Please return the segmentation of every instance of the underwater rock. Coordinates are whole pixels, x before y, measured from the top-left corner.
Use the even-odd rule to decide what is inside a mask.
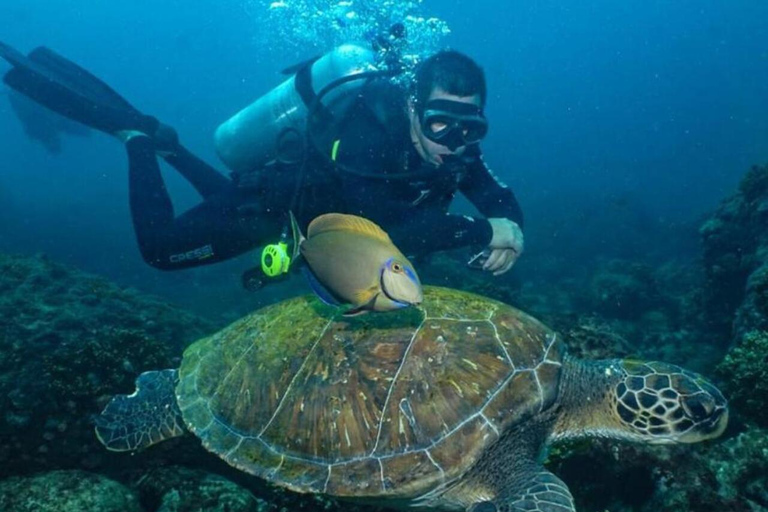
[[[768,286],[762,268],[768,267],[768,166],[754,166],[743,178],[736,193],[722,202],[711,218],[704,223],[700,229],[703,249],[703,259],[707,280],[705,291],[705,300],[709,321],[709,328],[717,331],[726,339],[731,339],[731,333],[735,334],[734,339],[738,339],[750,330],[762,328],[768,324],[768,308],[764,307],[768,302]],[[753,278],[754,271],[760,274]],[[736,323],[732,321],[736,313]]]
[[[643,264],[621,260],[612,260],[601,267],[590,280],[587,299],[592,308],[598,313],[606,317],[633,320],[638,318],[658,304],[660,297],[651,267]]]
[[[146,508],[158,512],[266,512],[271,508],[265,501],[255,498],[249,491],[223,477],[202,471],[176,466],[161,468],[146,471],[136,481],[134,486]]]
[[[760,429],[751,429],[721,443],[709,445],[705,450],[669,460],[656,470],[657,486],[653,496],[641,510],[648,512],[662,510],[677,510],[693,512],[742,512],[746,511],[761,512],[768,511],[768,431]]]
[[[768,427],[768,331],[753,331],[744,336],[740,342],[732,348],[717,369],[724,382],[725,392],[735,411],[747,419],[753,421],[761,427]]]
[[[570,484],[578,510],[622,512],[652,512],[667,511],[690,512],[768,512],[768,431],[754,428],[724,441],[714,441],[695,447],[687,445],[653,446],[598,440],[590,442],[578,441],[555,445],[549,455],[547,466]]]
[[[216,328],[208,322],[160,301],[120,287],[102,278],[86,274],[53,262],[43,256],[21,257],[0,254],[0,402],[0,476],[64,467],[96,468],[109,456],[94,437],[90,416],[98,414],[112,393],[131,391],[136,373],[147,370],[175,366],[185,345]]]
[[[100,475],[76,470],[65,471],[61,470],[44,473],[28,477],[14,477],[0,481],[0,510],[7,512],[85,512],[89,511],[110,512],[141,512],[138,498],[131,490],[119,483]]]
[[[745,291],[745,298],[736,313],[736,317],[734,321],[734,331],[737,340],[750,330],[768,330],[768,244],[757,253],[763,264],[751,273],[747,280]]]
[[[616,332],[606,323],[595,317],[581,317],[571,327],[561,326],[556,326],[563,334],[569,354],[581,359],[604,359],[631,355],[633,351],[628,341]]]

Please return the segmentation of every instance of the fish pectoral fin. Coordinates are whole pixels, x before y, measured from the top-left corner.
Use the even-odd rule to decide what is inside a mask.
[[[352,317],[362,315],[370,311],[370,310],[365,308],[364,306],[359,306],[361,307],[353,308],[349,309],[342,313],[343,318],[344,317]]]
[[[368,301],[359,306],[347,310],[341,315],[345,317],[357,316],[374,310],[375,302],[378,297],[379,293],[375,293]]]
[[[383,229],[373,222],[362,217],[347,214],[331,213],[327,213],[317,217],[309,224],[307,237],[310,238],[324,232],[339,231],[364,235],[391,244],[391,239]]]
[[[379,289],[378,285],[373,285],[368,288],[354,293],[353,298],[353,303],[357,305],[367,305],[374,302],[379,293]]]

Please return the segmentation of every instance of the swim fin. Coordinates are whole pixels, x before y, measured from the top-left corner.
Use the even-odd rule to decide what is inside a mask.
[[[94,129],[113,135],[122,130],[134,130],[153,136],[161,123],[155,118],[141,113],[105,83],[81,67],[43,46],[34,49],[26,56],[10,46],[0,42],[0,55],[14,67],[4,75],[4,83],[38,103],[63,116]]]

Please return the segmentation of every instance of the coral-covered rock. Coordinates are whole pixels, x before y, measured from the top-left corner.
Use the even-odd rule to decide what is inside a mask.
[[[0,475],[63,467],[78,467],[90,469],[98,465],[105,453],[93,434],[90,417],[98,413],[110,394],[131,391],[136,374],[146,370],[177,366],[183,346],[215,329],[210,323],[153,298],[117,286],[104,279],[82,273],[42,257],[27,258],[0,255],[0,417]]]
[[[569,353],[581,359],[607,359],[632,355],[633,351],[628,341],[616,332],[606,323],[595,317],[581,317],[568,327],[564,325],[558,328],[564,336]]]
[[[735,512],[768,511],[768,430],[751,429],[735,437],[698,446],[659,446],[637,445],[612,441],[574,442],[554,447],[546,465],[568,482],[577,504],[577,510],[609,510],[613,512],[650,512],[669,511],[692,512]]]
[[[592,278],[589,287],[588,300],[594,311],[607,317],[625,319],[636,319],[657,305],[661,298],[658,291],[651,267],[647,265],[619,260],[607,262]]]
[[[755,278],[750,277],[754,272],[768,264],[768,166],[760,167],[755,166],[742,179],[737,193],[723,201],[713,216],[702,225],[700,233],[702,239],[704,268],[707,275],[707,285],[705,289],[705,297],[710,329],[714,329],[728,340],[734,330],[737,339],[745,333],[768,323],[765,310],[752,310],[764,303],[765,292],[764,279],[759,276]],[[740,309],[735,326],[732,320],[735,313]],[[745,301],[745,296],[753,294],[758,296]]]
[[[757,429],[752,429],[735,437],[682,457],[673,457],[661,463],[655,472],[657,484],[653,497],[643,507],[642,511],[675,510],[694,512],[735,512],[768,510],[768,431]]]
[[[179,466],[172,466],[143,472],[134,485],[144,504],[151,510],[162,512],[266,512],[270,506],[264,501],[256,498],[246,489],[221,476],[198,470],[194,470]]]
[[[732,348],[718,368],[718,372],[723,379],[726,394],[732,406],[739,414],[763,427],[768,427],[768,331],[753,331],[744,336],[741,342]]]
[[[744,299],[737,311],[734,323],[734,332],[737,340],[750,330],[768,330],[768,244],[757,253],[762,264],[751,273],[747,280]]]
[[[53,471],[29,477],[12,477],[0,482],[0,510],[7,512],[85,512],[89,511],[108,512],[142,512],[137,496],[129,489],[123,485],[100,475],[82,471]]]

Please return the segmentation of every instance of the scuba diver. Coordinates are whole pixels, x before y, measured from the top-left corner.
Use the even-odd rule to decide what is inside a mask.
[[[218,155],[233,172],[229,179],[182,147],[173,129],[140,112],[107,85],[81,67],[42,46],[25,55],[0,42],[0,55],[13,66],[4,77],[6,84],[40,104],[79,123],[114,136],[125,144],[129,163],[129,198],[133,224],[141,255],[150,266],[165,270],[183,269],[230,259],[281,237],[278,244],[269,244],[262,254],[261,269],[269,277],[287,272],[290,260],[286,250],[290,210],[303,228],[322,213],[339,212],[362,216],[380,224],[408,257],[463,247],[483,248],[468,263],[499,275],[508,271],[523,251],[523,214],[512,191],[495,177],[482,160],[479,143],[487,133],[488,124],[483,111],[487,94],[483,70],[470,58],[456,51],[441,51],[418,64],[411,86],[403,87],[389,79],[398,71],[377,71],[373,51],[349,44],[287,70],[290,78],[221,125],[215,135]],[[202,197],[202,203],[177,216],[161,176],[158,158],[164,159],[186,179]],[[485,218],[451,214],[447,211],[457,191],[464,195]],[[255,274],[244,275],[245,286]]]

